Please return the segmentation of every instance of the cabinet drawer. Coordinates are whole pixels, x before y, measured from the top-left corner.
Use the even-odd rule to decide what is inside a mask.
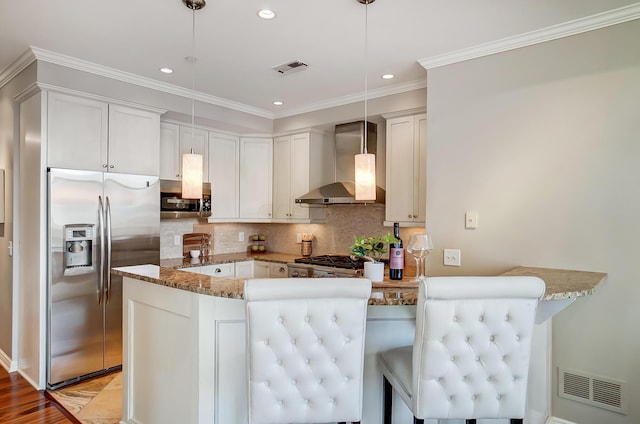
[[[272,263],[270,266],[270,272],[269,274],[270,278],[287,278],[288,276],[288,269],[287,265],[283,264],[276,263]]]
[[[222,264],[202,266],[200,269],[201,274],[209,275],[215,277],[234,277],[235,271],[233,263],[226,263]]]

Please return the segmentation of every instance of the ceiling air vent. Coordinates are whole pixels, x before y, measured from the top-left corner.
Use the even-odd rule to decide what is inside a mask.
[[[274,66],[272,69],[283,75],[286,75],[292,73],[301,71],[307,68],[308,65],[300,61],[296,60],[291,62],[280,65]]]
[[[585,373],[559,368],[559,396],[562,397],[623,414],[627,414],[627,405],[625,387],[625,382],[599,377]]]

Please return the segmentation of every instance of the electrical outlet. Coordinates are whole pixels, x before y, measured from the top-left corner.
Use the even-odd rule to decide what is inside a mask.
[[[245,233],[241,231],[241,232],[238,233],[238,240],[239,242],[243,242],[245,239]]]
[[[296,236],[296,243],[302,243],[302,233],[297,233]]]
[[[447,266],[461,266],[461,251],[458,249],[444,249],[444,265]]]
[[[174,245],[177,246],[181,245],[181,236],[179,235],[175,235],[174,238]]]

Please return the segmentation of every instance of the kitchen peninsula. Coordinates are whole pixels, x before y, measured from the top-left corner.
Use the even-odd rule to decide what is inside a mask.
[[[183,423],[246,423],[246,377],[243,279],[210,277],[165,267],[145,265],[115,269],[114,273],[124,276],[123,335],[123,422],[144,424]],[[377,424],[382,422],[382,387],[376,356],[378,352],[397,346],[412,344],[415,327],[415,308],[417,289],[414,283],[386,281],[373,286],[368,312],[365,354],[365,391],[363,399],[363,423]],[[537,275],[544,279],[548,288],[539,309],[538,324],[534,333],[534,348],[530,378],[527,423],[542,424],[551,411],[548,399],[550,379],[550,340],[549,317],[579,297],[591,294],[607,274],[520,267],[505,273],[509,275]],[[410,422],[411,416],[407,408],[394,408],[394,422]]]

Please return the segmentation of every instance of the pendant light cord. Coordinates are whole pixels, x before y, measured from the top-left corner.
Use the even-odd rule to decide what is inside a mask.
[[[195,54],[195,27],[196,23],[195,16],[196,9],[195,4],[191,6],[192,12],[192,53],[191,57],[192,69],[192,91],[191,114],[191,126],[192,144],[195,137],[195,74],[195,63],[196,59]]]
[[[367,102],[368,80],[368,5],[369,1],[367,0],[365,4],[365,48],[364,54],[365,58],[364,89],[364,147],[361,151],[366,154],[368,153],[367,149],[368,141],[368,128],[367,121],[368,109]]]

